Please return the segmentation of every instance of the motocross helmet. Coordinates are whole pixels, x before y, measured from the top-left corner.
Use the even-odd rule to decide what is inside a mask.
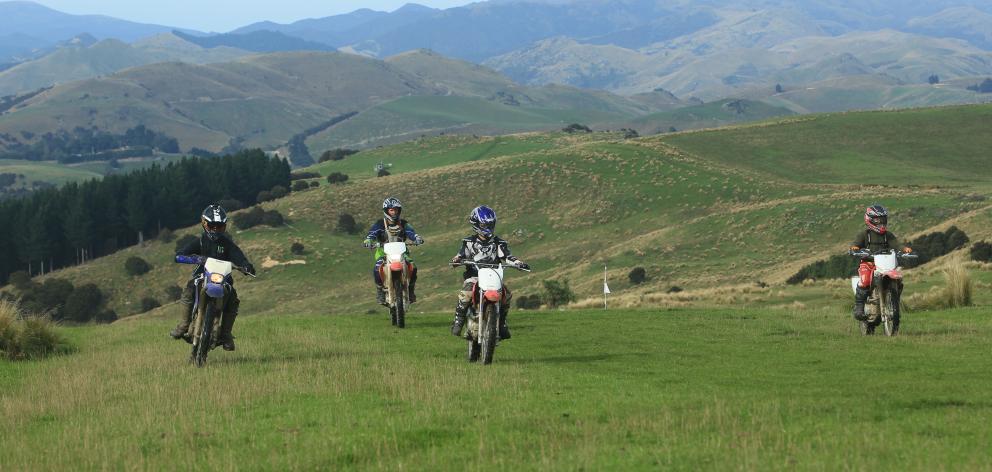
[[[879,234],[885,234],[887,230],[887,223],[888,213],[884,206],[878,204],[874,204],[866,209],[865,216],[865,224],[869,230]]]
[[[201,214],[201,224],[210,241],[217,241],[220,234],[226,231],[227,213],[222,207],[216,204],[213,204],[206,207]]]
[[[389,197],[384,200],[382,206],[383,215],[386,221],[391,224],[396,224],[400,219],[400,215],[402,211],[402,204],[396,197]],[[394,207],[397,211],[395,216],[390,215],[388,210],[393,209]]]
[[[487,238],[491,237],[494,233],[495,228],[497,221],[496,213],[490,208],[486,206],[479,206],[472,210],[469,219],[473,229],[480,237]]]

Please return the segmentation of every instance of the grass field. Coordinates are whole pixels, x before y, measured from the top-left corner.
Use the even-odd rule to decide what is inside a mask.
[[[464,343],[447,334],[448,315],[412,316],[406,331],[390,328],[384,315],[323,316],[316,314],[242,317],[236,329],[240,349],[233,354],[215,350],[206,369],[187,366],[188,346],[165,337],[172,320],[147,316],[107,326],[65,329],[78,351],[72,356],[33,363],[0,363],[1,462],[7,470],[163,469],[380,470],[648,470],[796,470],[976,470],[992,468],[992,428],[987,357],[992,325],[983,308],[907,315],[900,338],[861,338],[845,311],[724,310],[586,311],[511,313],[514,338],[498,347],[494,364],[486,367],[465,363]]]

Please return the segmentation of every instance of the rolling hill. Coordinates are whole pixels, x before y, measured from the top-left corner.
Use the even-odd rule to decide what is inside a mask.
[[[364,227],[379,216],[378,202],[389,194],[405,202],[405,213],[428,243],[412,251],[421,271],[417,311],[449,310],[458,277],[444,265],[467,230],[464,217],[475,204],[486,203],[498,209],[501,230],[514,252],[537,269],[531,274],[511,274],[517,295],[538,294],[545,279],[568,279],[584,307],[601,303],[603,266],[607,266],[616,306],[712,306],[745,302],[762,306],[786,306],[797,298],[818,306],[844,305],[850,297],[843,283],[787,288],[783,282],[803,265],[841,251],[861,225],[860,213],[869,202],[882,202],[893,211],[893,230],[906,238],[954,224],[966,231],[973,241],[992,237],[988,181],[983,128],[990,105],[906,111],[817,115],[707,131],[676,133],[641,139],[625,139],[617,133],[565,134],[532,133],[502,137],[443,136],[374,149],[304,170],[321,173],[342,172],[352,177],[347,183],[302,191],[262,206],[285,214],[290,226],[235,231],[234,236],[263,272],[262,278],[240,285],[245,313],[297,313],[317,309],[324,313],[355,313],[374,308],[370,281],[366,277],[371,259],[358,245],[362,234],[342,234],[337,227],[338,214],[348,213]],[[187,271],[171,262],[172,245],[154,242],[57,273],[78,283],[105,279],[111,307],[122,314],[134,313],[142,297],[163,298],[165,288],[180,281]],[[133,254],[148,259],[155,269],[141,278],[122,278],[121,263]],[[920,287],[938,286],[943,276],[925,267],[909,276]],[[637,286],[625,280],[632,267],[645,267],[649,281]],[[373,166],[380,162],[391,164],[389,177],[374,178]],[[289,253],[293,241],[305,245],[304,255]],[[977,280],[990,279],[989,274],[977,272]],[[684,292],[667,293],[675,285]]]
[[[0,133],[9,142],[29,143],[45,132],[80,127],[120,132],[136,123],[177,138],[184,151],[195,147],[217,151],[230,145],[278,149],[297,135],[320,132],[341,116],[357,112],[359,121],[373,121],[379,126],[343,134],[342,146],[370,145],[402,133],[410,134],[425,129],[470,129],[514,130],[562,128],[562,120],[619,121],[665,108],[655,99],[630,99],[598,91],[587,91],[569,87],[524,87],[515,84],[491,70],[423,51],[381,61],[348,54],[328,52],[296,52],[248,56],[229,62],[200,65],[172,62],[135,67],[112,75],[60,85],[32,96],[0,115]],[[450,110],[459,99],[476,104],[472,109]],[[437,103],[439,109],[419,108]],[[415,102],[416,110],[403,105]]]

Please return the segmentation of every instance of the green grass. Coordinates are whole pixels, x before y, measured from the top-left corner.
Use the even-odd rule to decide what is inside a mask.
[[[403,332],[389,327],[385,316],[340,316],[300,315],[243,317],[236,328],[240,349],[234,353],[214,351],[206,369],[187,366],[188,346],[164,336],[174,319],[152,318],[65,330],[78,348],[76,355],[28,364],[0,363],[3,463],[12,470],[185,468],[442,470],[471,469],[575,470],[634,469],[724,470],[867,469],[989,469],[992,403],[986,400],[989,381],[982,361],[992,340],[992,323],[981,308],[908,315],[900,338],[861,338],[845,312],[723,309],[709,310],[536,312],[510,314],[515,338],[501,344],[491,367],[466,364],[463,343],[447,334],[448,315],[416,315]]]
[[[712,128],[741,122],[765,120],[776,117],[793,115],[788,109],[756,101],[746,100],[719,100],[714,102],[652,114],[640,117],[630,122],[629,126],[636,129],[645,134],[667,133],[672,126],[678,130],[685,130],[705,128]]]
[[[25,179],[17,182],[12,188],[31,187],[33,182],[42,182],[60,185],[71,182],[77,182],[102,177],[101,173],[46,161],[45,162],[5,159],[0,159],[0,173],[24,174]]]
[[[659,138],[665,142],[708,159],[798,182],[892,185],[984,185],[990,178],[986,151],[992,144],[992,135],[984,131],[992,115],[991,105],[913,110],[819,115],[800,118],[777,125],[749,126],[717,131],[690,133]]]

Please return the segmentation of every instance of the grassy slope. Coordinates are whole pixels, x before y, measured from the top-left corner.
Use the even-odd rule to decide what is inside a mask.
[[[454,470],[459,469],[570,470],[717,469],[783,470],[808,469],[974,470],[992,467],[989,382],[984,363],[961,359],[982,359],[992,338],[992,324],[980,309],[929,313],[912,319],[899,339],[861,338],[847,317],[816,311],[779,313],[728,309],[708,310],[519,313],[514,316],[515,338],[500,345],[495,363],[486,369],[463,362],[463,343],[446,335],[447,315],[415,316],[403,332],[388,328],[383,317],[304,315],[244,318],[238,327],[240,347],[234,354],[215,350],[203,371],[186,366],[187,346],[164,337],[171,321],[158,317],[68,331],[79,351],[70,357],[29,364],[0,363],[1,460],[13,470],[194,468],[212,469]]]
[[[41,162],[6,159],[0,159],[0,173],[6,173],[23,174],[28,187],[34,182],[44,182],[59,185],[70,182],[99,178],[103,174],[88,170],[61,165],[54,162]],[[20,182],[15,186],[21,186]]]
[[[693,106],[642,116],[630,122],[628,126],[635,129],[644,134],[654,134],[668,132],[671,127],[681,130],[706,128],[710,128],[748,121],[757,121],[794,114],[788,109],[756,101],[746,100],[719,100],[706,104]],[[736,107],[729,107],[728,104],[736,104]]]

